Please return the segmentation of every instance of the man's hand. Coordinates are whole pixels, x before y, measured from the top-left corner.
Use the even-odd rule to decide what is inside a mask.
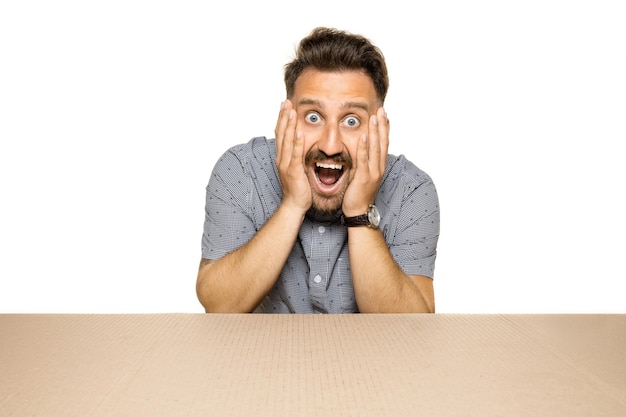
[[[368,205],[373,203],[384,174],[389,143],[389,123],[384,108],[380,107],[376,115],[370,117],[367,136],[363,135],[360,139],[357,148],[357,152],[353,168],[355,172],[345,194],[342,207],[343,213],[348,217],[362,214],[366,212]]]
[[[290,100],[287,100],[282,103],[275,131],[276,143],[276,162],[282,187],[283,195],[282,204],[288,206],[296,208],[304,213],[309,209],[312,203],[312,197],[310,185],[305,171],[304,158],[304,138],[302,132],[297,131],[297,115]]]

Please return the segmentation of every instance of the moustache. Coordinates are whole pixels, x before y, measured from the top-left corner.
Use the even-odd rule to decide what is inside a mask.
[[[305,157],[305,165],[309,165],[314,161],[331,161],[345,165],[349,169],[351,169],[353,164],[352,158],[350,156],[347,152],[343,152],[339,154],[332,155],[328,155],[322,151],[318,150],[310,150]]]

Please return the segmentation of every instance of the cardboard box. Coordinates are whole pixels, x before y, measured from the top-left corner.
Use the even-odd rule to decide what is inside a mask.
[[[626,416],[626,315],[219,315],[197,314],[100,315],[0,315],[0,416],[92,417],[101,416],[395,416],[568,416]]]

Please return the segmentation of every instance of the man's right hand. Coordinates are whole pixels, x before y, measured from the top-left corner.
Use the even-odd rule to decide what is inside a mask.
[[[304,162],[305,157],[304,152],[304,140],[303,133],[297,130],[297,114],[290,100],[285,100],[282,104],[275,130],[276,144],[276,162],[282,187],[283,195],[282,205],[299,210],[304,214],[311,206],[312,202],[312,198],[311,187],[309,183]]]

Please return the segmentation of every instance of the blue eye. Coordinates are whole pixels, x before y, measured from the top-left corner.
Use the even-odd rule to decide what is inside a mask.
[[[361,124],[360,123],[359,119],[353,116],[350,116],[345,119],[345,124],[351,127],[357,127]]]
[[[308,113],[305,117],[305,120],[313,124],[319,123],[321,119],[319,115],[317,113],[311,112],[312,113]]]

